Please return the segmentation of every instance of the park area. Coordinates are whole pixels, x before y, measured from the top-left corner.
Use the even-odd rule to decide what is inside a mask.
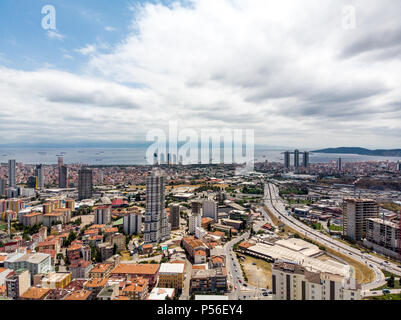
[[[239,259],[248,280],[248,284],[254,286],[262,288],[267,288],[272,289],[272,265],[264,260],[258,259],[245,255],[238,255],[245,258],[245,260]]]

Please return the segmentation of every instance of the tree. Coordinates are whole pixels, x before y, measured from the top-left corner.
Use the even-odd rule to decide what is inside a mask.
[[[391,275],[387,282],[388,287],[393,288],[394,288],[395,284],[395,279],[393,275]]]

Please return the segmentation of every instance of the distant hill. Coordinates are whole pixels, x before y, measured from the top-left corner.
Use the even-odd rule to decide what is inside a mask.
[[[312,152],[317,153],[339,154],[352,154],[370,156],[374,156],[395,157],[401,157],[401,149],[385,150],[384,149],[372,150],[367,149],[358,147],[340,147],[338,148],[330,148],[312,151]]]

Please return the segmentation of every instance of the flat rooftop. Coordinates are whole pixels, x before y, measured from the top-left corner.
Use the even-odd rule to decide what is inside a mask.
[[[300,250],[300,252],[292,250],[288,248],[278,245],[270,245],[262,243],[257,243],[257,244],[248,248],[249,251],[263,256],[268,257],[274,260],[284,260],[293,261],[298,263],[304,266],[313,271],[326,272],[341,275],[346,277],[350,277],[350,266],[342,264],[333,260],[322,261],[305,255]]]
[[[178,274],[184,273],[185,265],[186,264],[170,263],[163,263],[160,265],[159,274],[168,273],[180,273]]]

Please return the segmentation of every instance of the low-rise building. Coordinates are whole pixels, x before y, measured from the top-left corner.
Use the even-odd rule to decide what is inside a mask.
[[[342,276],[323,272],[315,272],[307,270],[307,268],[297,263],[286,261],[276,261],[273,266],[272,275],[273,296],[275,300],[361,300],[361,287],[354,278],[346,278]]]
[[[225,292],[227,289],[227,276],[226,269],[224,268],[206,269],[193,269],[192,272],[190,284],[190,293],[203,292]]]
[[[137,277],[135,278],[131,278],[131,282],[125,286],[123,290],[123,294],[124,296],[128,296],[130,300],[144,300],[147,298],[148,294],[149,284],[149,280],[145,278],[141,277]]]
[[[51,258],[50,254],[42,253],[32,253],[20,252],[16,252],[8,255],[4,263],[5,268],[16,270],[28,270],[32,276],[38,274],[46,274],[51,271]]]
[[[178,292],[182,291],[184,279],[185,269],[185,264],[179,263],[161,263],[159,271],[159,281],[158,285],[163,288],[175,288]]]
[[[143,277],[149,281],[149,289],[153,288],[156,285],[159,273],[160,264],[143,264],[123,263],[119,263],[114,269],[111,273],[111,275],[118,276],[126,277],[128,281],[136,277]]]
[[[86,261],[82,259],[81,260],[74,261],[76,262],[70,264],[69,269],[71,273],[71,278],[74,279],[84,279],[89,278],[89,275],[92,268],[92,265],[90,261]]]
[[[43,278],[41,284],[42,284],[42,288],[55,289],[63,289],[67,286],[68,286],[71,281],[71,273],[66,273],[50,272],[48,275]]]

